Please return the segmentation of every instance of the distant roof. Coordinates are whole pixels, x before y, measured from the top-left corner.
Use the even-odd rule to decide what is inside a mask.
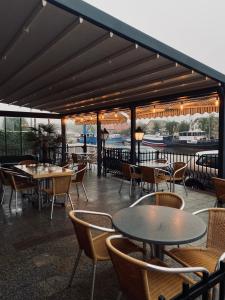
[[[219,85],[225,83],[225,76],[215,70],[160,42],[155,39],[84,2],[79,0],[48,0],[48,2],[39,0],[14,0],[13,4],[7,0],[1,0],[0,5],[1,16],[0,23],[0,33],[1,39],[0,50],[0,98],[3,103],[12,104],[66,114],[126,106],[142,103],[145,101],[154,102],[166,99],[208,94],[216,92]]]

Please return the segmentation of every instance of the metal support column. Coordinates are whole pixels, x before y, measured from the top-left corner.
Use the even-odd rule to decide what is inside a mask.
[[[136,109],[135,107],[131,107],[130,109],[131,113],[131,129],[130,133],[131,141],[131,150],[130,154],[131,152],[130,159],[131,160],[130,162],[134,164],[136,163],[136,143],[135,138],[136,122]]]
[[[101,128],[100,115],[101,114],[97,113],[97,176],[100,177],[101,177],[102,161],[102,147],[101,132]]]
[[[65,117],[61,119],[61,128],[62,144],[62,162],[61,160],[62,165],[65,164],[66,160],[66,119]]]
[[[220,101],[219,106],[219,154],[218,163],[219,167],[218,172],[218,176],[225,179],[225,85],[222,85],[219,90],[218,93]]]

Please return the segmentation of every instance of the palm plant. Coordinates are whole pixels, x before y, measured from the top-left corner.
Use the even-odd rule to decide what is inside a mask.
[[[27,135],[27,139],[31,144],[34,151],[34,154],[40,157],[40,159],[44,162],[50,161],[52,157],[55,158],[55,154],[58,147],[61,145],[62,139],[61,135],[57,133],[57,132],[56,128],[54,124],[39,124],[38,128],[34,127],[30,127],[30,131]]]

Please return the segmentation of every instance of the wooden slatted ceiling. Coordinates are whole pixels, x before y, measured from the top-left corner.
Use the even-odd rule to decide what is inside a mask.
[[[77,15],[69,13],[45,1],[33,0],[15,0],[12,7],[12,0],[1,0],[0,5],[0,11],[10,12],[1,18],[0,34],[1,38],[0,53],[2,58],[0,62],[0,98],[3,103],[12,104],[60,113],[68,113],[85,110],[94,110],[100,108],[106,108],[110,105],[128,104],[146,99],[153,100],[158,97],[218,86],[218,81],[192,70],[120,36],[90,22]],[[13,23],[9,31],[5,30]]]

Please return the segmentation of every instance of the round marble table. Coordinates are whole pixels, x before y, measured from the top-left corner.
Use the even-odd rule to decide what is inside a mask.
[[[175,245],[189,243],[200,239],[206,232],[206,224],[197,216],[185,211],[173,208],[153,205],[141,205],[130,208],[130,207],[122,209],[113,215],[112,219],[114,227],[125,236],[140,241],[155,245],[156,256],[162,259],[162,253],[161,251],[162,245]]]

